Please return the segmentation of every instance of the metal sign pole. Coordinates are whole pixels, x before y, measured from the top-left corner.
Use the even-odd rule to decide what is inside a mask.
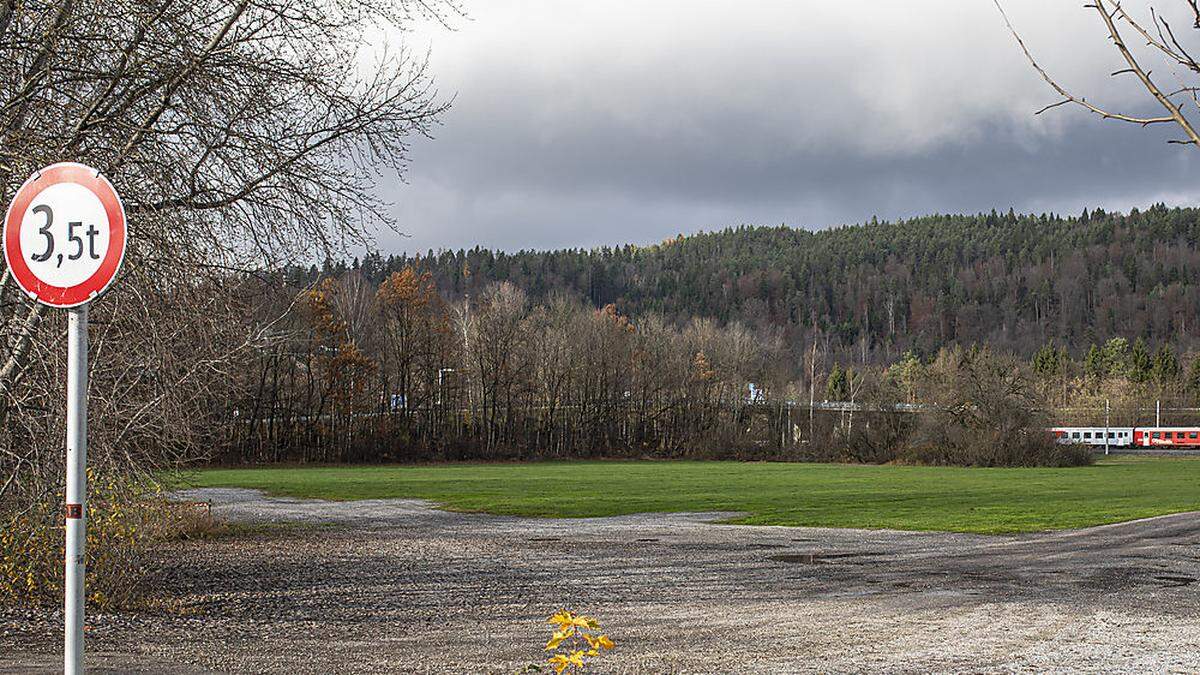
[[[44,306],[68,310],[68,364],[67,387],[64,585],[64,672],[70,675],[82,674],[84,665],[87,413],[88,365],[87,328],[88,304],[105,292],[118,275],[125,253],[127,237],[125,210],[114,187],[97,169],[73,162],[59,162],[39,169],[16,191],[4,217],[1,245],[8,276],[28,298]]]
[[[84,670],[84,596],[86,520],[87,389],[88,369],[87,304],[68,310],[68,353],[66,458],[67,472],[65,514],[66,534],[65,551],[64,672],[68,675],[81,675]]]

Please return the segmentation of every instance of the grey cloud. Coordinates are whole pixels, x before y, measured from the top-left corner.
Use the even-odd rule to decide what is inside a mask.
[[[492,3],[448,39],[431,34],[434,71],[458,96],[435,140],[417,144],[408,183],[388,192],[407,238],[380,235],[381,249],[418,251],[483,245],[509,249],[653,242],[673,234],[747,223],[816,227],[929,213],[1008,209],[1075,213],[1084,207],[1126,208],[1162,199],[1185,205],[1196,201],[1195,149],[1166,145],[1170,129],[1127,127],[1063,108],[1036,118],[1031,113],[1054,96],[1023,63],[990,2],[939,0],[887,4],[863,0],[855,3],[765,3],[762,17],[746,17],[743,3],[707,2],[690,14],[679,4],[675,22],[659,25],[653,17],[629,28],[630,6],[619,3],[586,26],[562,20],[585,3]],[[1067,81],[1116,105],[1137,108],[1143,104],[1135,88],[1114,88],[1105,71],[1112,57],[1087,16],[1069,2],[1044,13],[1040,2],[1006,3],[1037,53]],[[860,14],[875,10],[886,16],[864,22]],[[802,22],[820,4],[812,25]]]

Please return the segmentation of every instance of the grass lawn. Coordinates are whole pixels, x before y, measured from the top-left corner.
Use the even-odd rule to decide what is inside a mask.
[[[1103,461],[1094,466],[1059,469],[999,469],[775,463],[640,461],[554,462],[523,464],[463,464],[432,466],[364,466],[210,469],[190,474],[186,482],[197,487],[255,487],[277,495],[338,500],[405,497],[430,499],[452,510],[541,517],[591,517],[645,512],[740,511],[749,514],[732,522],[745,524],[934,530],[986,533],[1005,533],[1081,527],[1191,510],[1200,510],[1200,458],[1121,458]]]

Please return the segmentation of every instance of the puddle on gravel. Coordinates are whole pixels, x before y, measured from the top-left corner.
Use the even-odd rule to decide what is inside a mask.
[[[799,553],[781,554],[770,556],[770,560],[792,564],[820,564],[831,561],[841,559],[873,556],[878,554],[867,552],[851,552],[847,553]]]
[[[1154,579],[1160,581],[1162,587],[1169,588],[1185,587],[1190,585],[1197,581],[1195,578],[1181,575],[1155,575]]]

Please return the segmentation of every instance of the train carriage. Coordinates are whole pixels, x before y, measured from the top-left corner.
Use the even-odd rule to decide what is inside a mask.
[[[1096,447],[1125,448],[1200,448],[1200,427],[1055,427],[1050,430],[1060,444],[1078,444]]]
[[[1078,444],[1103,447],[1132,447],[1135,443],[1136,430],[1131,427],[1056,427],[1051,429],[1059,443],[1068,444]]]
[[[1134,445],[1138,447],[1200,447],[1200,427],[1149,427],[1147,428],[1136,428],[1134,435]]]

